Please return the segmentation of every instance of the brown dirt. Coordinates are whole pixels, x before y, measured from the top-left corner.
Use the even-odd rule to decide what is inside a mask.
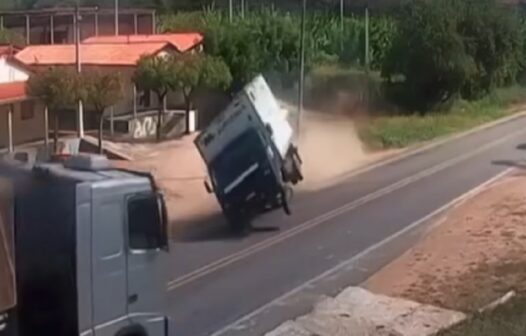
[[[363,166],[373,161],[395,154],[395,151],[387,151],[375,153],[370,153],[366,151],[357,135],[352,119],[342,114],[306,112],[302,119],[301,130],[298,147],[303,160],[303,169],[305,180],[300,187],[307,190],[315,190],[332,185],[337,178],[352,170]]]
[[[366,281],[365,287],[373,291],[393,296],[398,296],[421,302],[458,310],[471,311],[485,305],[511,289],[526,294],[526,173],[518,173],[505,178],[495,185],[451,211],[442,223],[435,228],[413,248]]]
[[[194,136],[188,136],[178,140],[172,140],[159,143],[141,144],[117,144],[121,150],[135,157],[133,161],[114,161],[115,166],[131,169],[151,172],[162,189],[166,200],[171,226],[171,234],[173,238],[183,230],[200,218],[209,216],[221,212],[214,196],[206,192],[203,182],[206,177],[206,169],[193,143]]]

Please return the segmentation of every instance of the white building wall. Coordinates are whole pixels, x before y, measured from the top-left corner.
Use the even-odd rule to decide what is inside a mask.
[[[9,62],[8,62],[6,58],[0,56],[0,83],[7,83],[11,82],[24,81],[29,78],[29,73],[23,68]]]

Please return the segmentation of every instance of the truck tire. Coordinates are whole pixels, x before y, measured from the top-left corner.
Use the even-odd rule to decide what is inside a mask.
[[[281,191],[281,195],[280,195],[282,207],[284,211],[287,215],[291,215],[290,201],[291,201],[293,195],[293,191],[291,187],[287,185],[282,187]]]
[[[226,218],[228,222],[229,227],[232,232],[236,234],[246,234],[250,231],[251,227],[250,222],[248,215],[242,212],[229,212],[225,214]]]
[[[293,178],[292,182],[293,184],[297,184],[298,182],[303,181],[304,177],[301,170],[301,159],[298,154],[296,151],[296,153],[292,158],[293,162]]]

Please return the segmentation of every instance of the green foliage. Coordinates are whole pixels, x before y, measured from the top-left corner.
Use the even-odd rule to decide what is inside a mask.
[[[412,110],[427,111],[453,98],[462,96],[467,99],[481,97],[497,87],[512,83],[516,80],[523,63],[524,52],[523,29],[517,15],[510,8],[505,7],[493,0],[412,0],[405,7],[400,17],[397,36],[389,51],[382,68],[382,74],[388,83],[387,92],[390,97]]]
[[[25,38],[21,35],[9,30],[5,29],[0,29],[0,44],[7,44],[19,46],[24,46],[26,41],[25,42]]]
[[[284,81],[296,74],[299,66],[300,31],[301,23],[299,14],[284,13],[268,9],[247,12],[244,20],[237,16],[231,24],[224,12],[209,9],[201,12],[181,13],[163,16],[160,25],[162,30],[175,32],[198,31],[205,33],[205,50],[208,54],[222,58],[230,68],[234,81],[234,90],[251,80],[256,73],[279,73]],[[306,26],[306,61],[308,70],[318,63],[343,63],[349,65],[361,65],[364,59],[365,29],[363,18],[345,17],[343,35],[339,19],[334,15],[315,13],[309,15]],[[380,65],[396,31],[394,21],[387,17],[374,17],[371,21],[371,54],[373,68]]]
[[[463,14],[458,29],[463,38],[467,54],[473,59],[477,70],[465,83],[462,93],[465,98],[475,98],[483,95],[498,87],[514,82],[523,63],[524,31],[519,16],[499,4],[494,0],[468,0],[463,3],[464,7]]]
[[[186,98],[190,98],[195,89],[200,88],[217,88],[225,90],[231,85],[232,78],[228,67],[221,59],[203,54],[184,54],[173,58],[172,68],[171,72],[174,78],[172,89],[181,91]]]
[[[58,67],[54,67],[41,71],[37,72],[31,75],[27,83],[27,88],[29,95],[36,97],[43,101],[53,114],[54,144],[54,151],[58,149],[59,114],[65,109],[73,107],[78,100],[82,97],[82,91],[80,88],[80,80],[77,72],[70,68]]]
[[[87,71],[81,73],[81,83],[82,97],[87,107],[91,109],[96,113],[102,114],[105,109],[118,103],[123,98],[123,81],[120,73],[96,71]]]
[[[54,67],[52,68],[38,72],[30,76],[27,84],[28,92],[31,96],[37,97],[43,101],[51,110],[55,110],[68,108],[74,105],[77,100],[81,97],[77,72],[72,69],[60,67]]]
[[[478,313],[461,323],[456,325],[448,330],[445,330],[438,333],[438,336],[492,336],[496,335],[517,336],[521,336],[526,334],[526,297],[522,294],[495,308],[484,313]],[[518,279],[525,278],[518,270],[524,269],[524,263],[513,264],[509,263],[504,263],[501,268],[514,266],[518,274],[512,274]],[[500,275],[498,278],[502,278]]]
[[[144,90],[150,90],[156,93],[160,101],[164,98],[169,91],[174,85],[174,78],[172,72],[172,57],[143,56],[139,61],[132,79],[139,89]]]
[[[369,148],[376,149],[401,148],[424,141],[432,140],[438,137],[465,130],[506,116],[513,112],[505,108],[512,104],[524,103],[525,89],[521,87],[515,86],[510,88],[498,89],[480,100],[470,101],[461,100],[454,103],[450,110],[430,113],[423,116],[418,114],[408,115],[384,116],[358,122],[358,132],[361,139]]]
[[[410,109],[427,110],[431,107],[444,102],[458,94],[467,78],[476,70],[473,61],[466,53],[461,35],[457,31],[460,15],[455,0],[414,0],[407,5],[400,16],[399,32],[383,65],[382,74],[390,85],[391,93]],[[400,76],[404,79],[400,82],[395,81],[395,76]]]
[[[96,71],[87,71],[80,74],[80,94],[86,106],[96,113],[99,124],[98,137],[98,145],[99,153],[103,153],[102,141],[103,123],[103,116],[105,109],[118,103],[123,96],[123,83],[122,78],[119,73]]]
[[[156,93],[159,105],[157,115],[156,135],[157,141],[161,141],[161,135],[163,102],[165,97],[175,84],[175,79],[173,75],[173,62],[171,56],[161,57],[154,55],[141,57],[138,63],[132,79],[137,87],[142,90],[150,90]]]

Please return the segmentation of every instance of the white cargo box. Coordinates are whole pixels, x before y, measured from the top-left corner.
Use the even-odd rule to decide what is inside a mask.
[[[271,138],[282,158],[284,158],[290,145],[293,135],[293,131],[287,119],[287,114],[286,110],[281,109],[264,78],[261,75],[257,77],[242,90],[219,116],[215,118],[209,126],[196,138],[195,142],[205,162],[209,163],[229,144],[240,135],[248,129],[252,127],[258,129],[262,132],[267,132],[266,128],[267,124],[273,132]]]

